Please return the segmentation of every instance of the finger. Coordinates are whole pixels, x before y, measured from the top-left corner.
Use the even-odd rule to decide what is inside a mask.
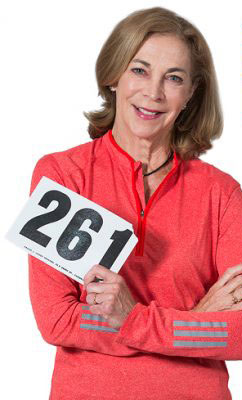
[[[90,308],[88,309],[92,312],[91,313],[98,315],[103,315],[102,305],[100,304],[90,304]]]
[[[242,286],[241,286],[235,290],[234,293],[239,300],[241,300],[242,298]]]
[[[95,279],[96,278],[103,279],[104,282],[115,282],[117,279],[118,274],[99,264],[96,264],[90,269],[84,277],[84,286],[86,287],[89,283],[94,281]]]
[[[100,304],[98,305],[105,303],[110,302],[108,303],[112,303],[115,301],[115,297],[113,294],[109,293],[103,293],[95,295],[94,293],[91,293],[87,295],[86,298],[87,303],[91,305],[95,305],[95,303]],[[95,298],[95,302],[94,304],[94,300]]]
[[[229,280],[242,273],[242,264],[241,264],[234,266],[227,269],[225,272],[218,280],[215,284],[217,288],[220,288],[224,286]]]
[[[238,300],[238,302],[242,301],[242,288],[240,287],[236,289],[232,292],[234,298]]]
[[[96,305],[95,303],[94,305],[90,305],[90,310],[92,314],[100,315],[102,317],[107,320],[109,317],[108,313],[107,315],[106,313],[103,309],[102,304]]]
[[[239,275],[230,280],[224,285],[223,289],[225,292],[226,293],[230,293],[234,291],[236,289],[240,289],[238,288],[242,287],[242,275]]]
[[[230,306],[225,309],[225,311],[230,310],[234,311],[237,310],[242,310],[242,302],[240,301],[238,303],[234,303],[233,298],[234,297],[239,300],[240,300],[242,299],[242,289],[240,288],[238,289],[233,291],[233,297],[230,292],[228,295],[224,297],[224,299],[227,298],[230,303]]]
[[[119,285],[116,283],[94,283],[92,282],[88,284],[86,288],[87,293],[114,293],[112,294],[118,293],[119,289]]]
[[[233,304],[230,309],[230,311],[242,311],[242,302],[238,302],[240,303]]]
[[[91,305],[90,308],[91,313],[94,314],[99,315],[103,317],[102,311],[100,307],[100,305]]]
[[[106,272],[107,268],[102,266],[100,264],[96,264],[88,271],[84,277],[84,284],[85,288],[90,282],[98,282],[99,279],[103,279],[104,273]],[[104,269],[104,267],[105,268],[105,272]]]

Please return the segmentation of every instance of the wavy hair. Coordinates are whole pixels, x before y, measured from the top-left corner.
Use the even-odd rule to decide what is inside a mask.
[[[185,109],[181,111],[174,123],[170,137],[170,149],[177,152],[183,160],[187,160],[198,157],[212,147],[212,140],[220,138],[223,128],[223,116],[220,101],[216,74],[211,53],[207,43],[200,31],[191,23],[182,17],[167,9],[159,7],[154,7],[147,9],[141,9],[130,14],[116,25],[102,47],[97,59],[95,69],[98,88],[98,93],[104,101],[101,109],[83,113],[89,122],[88,129],[89,136],[93,139],[103,136],[114,124],[116,109],[116,93],[111,91],[109,86],[116,86],[121,76],[125,71],[133,58],[145,41],[154,33],[167,34],[173,34],[185,42],[190,51],[192,68],[191,73],[191,79],[196,88]]]

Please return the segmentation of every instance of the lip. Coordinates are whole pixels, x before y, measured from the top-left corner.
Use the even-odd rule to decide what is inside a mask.
[[[149,109],[145,107],[140,107],[142,106],[138,107],[134,106],[137,108],[142,108],[147,111],[152,112],[157,112],[161,113],[162,111],[159,110]]]
[[[159,112],[159,114],[149,115],[145,114],[138,110],[136,106],[133,105],[134,109],[135,112],[138,117],[143,119],[144,120],[151,120],[155,119],[160,118],[163,113],[164,112]],[[149,109],[148,111],[150,111]],[[156,112],[155,110],[154,112]]]

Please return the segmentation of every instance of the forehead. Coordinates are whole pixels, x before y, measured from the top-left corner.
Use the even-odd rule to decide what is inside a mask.
[[[191,62],[190,51],[186,44],[181,39],[174,35],[162,35],[158,33],[153,35],[147,39],[133,58],[139,58],[148,62],[152,65],[157,63],[162,66],[172,67],[174,66],[185,67],[190,70]]]

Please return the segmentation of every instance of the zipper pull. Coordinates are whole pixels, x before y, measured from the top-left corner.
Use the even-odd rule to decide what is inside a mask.
[[[142,218],[144,215],[144,210],[143,211],[142,209],[140,214]]]

